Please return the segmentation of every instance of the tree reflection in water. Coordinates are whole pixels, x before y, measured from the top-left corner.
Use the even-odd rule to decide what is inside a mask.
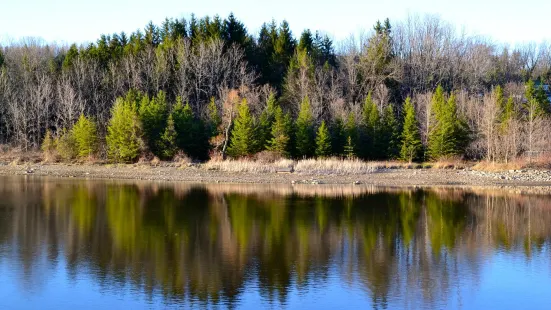
[[[490,252],[521,253],[526,261],[547,249],[551,234],[551,199],[547,196],[509,194],[504,192],[474,192],[450,189],[414,190],[387,190],[368,187],[278,186],[192,185],[149,183],[126,183],[91,181],[61,181],[38,179],[4,178],[0,186],[0,260],[18,260],[23,280],[31,284],[40,274],[32,269],[45,258],[53,267],[61,256],[66,260],[71,276],[88,273],[103,287],[115,287],[129,284],[150,295],[161,294],[166,303],[191,302],[206,305],[237,306],[246,291],[256,290],[268,304],[286,304],[291,290],[306,291],[328,284],[335,276],[346,286],[363,288],[366,300],[376,307],[386,308],[393,304],[402,307],[435,306],[447,305],[459,282],[476,287],[481,276],[480,267]]]

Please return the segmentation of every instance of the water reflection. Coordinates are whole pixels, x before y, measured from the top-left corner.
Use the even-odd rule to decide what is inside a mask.
[[[53,284],[51,279],[65,273],[73,285],[84,282],[97,286],[99,293],[89,292],[89,298],[101,304],[101,298],[129,288],[129,296],[141,296],[153,306],[180,305],[222,305],[230,307],[263,305],[270,306],[309,307],[304,301],[310,299],[323,308],[333,305],[362,305],[377,308],[450,308],[481,304],[481,300],[493,300],[491,296],[479,296],[487,281],[486,270],[497,266],[496,257],[521,264],[531,263],[535,273],[544,273],[543,284],[551,284],[549,245],[551,233],[551,200],[549,196],[521,195],[493,192],[476,193],[458,190],[397,190],[362,187],[280,186],[257,187],[224,185],[196,185],[49,180],[28,178],[1,178],[0,184],[0,265],[14,272],[4,280],[18,284],[14,290],[32,295]],[[537,306],[548,297],[534,288],[531,301]]]

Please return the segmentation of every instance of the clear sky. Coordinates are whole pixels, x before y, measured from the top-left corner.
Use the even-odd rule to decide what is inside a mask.
[[[166,17],[187,17],[194,12],[198,17],[217,14],[224,18],[232,11],[246,25],[251,32],[256,33],[263,22],[270,21],[273,17],[277,22],[286,19],[297,37],[303,29],[322,30],[338,41],[364,29],[370,29],[377,19],[404,20],[408,14],[437,14],[443,19],[460,27],[464,26],[469,33],[487,36],[498,42],[515,44],[530,41],[540,42],[546,40],[551,42],[551,0],[533,0],[529,1],[507,0],[463,0],[447,1],[421,0],[417,1],[399,0],[316,0],[279,0],[265,1],[243,0],[65,0],[3,0],[0,9],[0,42],[28,36],[41,37],[47,41],[68,42],[85,42],[94,41],[103,33],[109,34],[122,31],[129,33],[139,28],[143,28],[149,21],[159,24]]]

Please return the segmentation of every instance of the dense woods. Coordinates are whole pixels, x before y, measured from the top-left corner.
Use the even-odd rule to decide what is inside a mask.
[[[98,157],[120,162],[133,162],[143,155],[168,160],[181,153],[201,161],[213,156],[250,157],[262,151],[293,158],[334,156],[372,160],[402,159],[406,161],[431,160],[449,157],[508,162],[522,156],[538,156],[549,150],[549,96],[542,86],[551,81],[551,44],[526,44],[512,49],[479,37],[458,33],[454,26],[432,16],[413,16],[399,23],[377,22],[370,32],[336,43],[324,34],[307,30],[295,37],[286,21],[265,23],[254,35],[233,14],[226,18],[212,17],[166,20],[160,25],[151,24],[131,34],[102,35],[96,42],[88,45],[56,46],[29,38],[0,48],[0,143],[27,150],[40,149],[53,157],[66,159]]]

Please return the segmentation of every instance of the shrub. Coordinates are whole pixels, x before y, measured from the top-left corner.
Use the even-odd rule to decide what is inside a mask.
[[[68,131],[64,129],[60,135],[56,138],[54,142],[56,147],[56,151],[63,160],[71,160],[75,158],[78,154],[76,141],[71,131]]]

